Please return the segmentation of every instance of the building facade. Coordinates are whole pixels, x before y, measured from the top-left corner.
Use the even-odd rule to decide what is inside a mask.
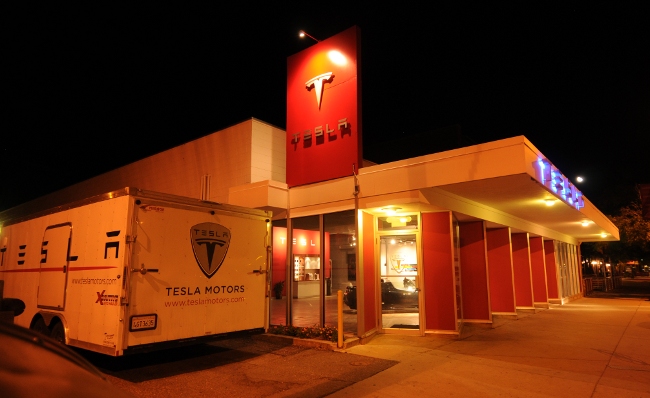
[[[291,187],[286,184],[286,132],[253,118],[209,135],[152,156],[49,195],[52,206],[87,196],[103,193],[129,186],[212,201],[274,211],[269,284],[269,323],[299,326],[337,326],[337,291],[347,292],[344,310],[344,332],[365,339],[376,333],[429,334],[459,335],[465,323],[491,324],[496,317],[517,317],[517,312],[548,308],[550,304],[562,304],[583,295],[579,243],[619,239],[617,228],[555,168],[529,140],[521,136],[383,164],[369,163],[347,176]]]

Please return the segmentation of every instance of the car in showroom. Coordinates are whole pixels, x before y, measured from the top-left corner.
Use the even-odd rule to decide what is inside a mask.
[[[417,308],[418,306],[419,294],[414,282],[410,279],[404,278],[403,284],[404,288],[402,289],[396,288],[392,282],[390,281],[381,280],[381,289],[382,309],[396,309]],[[350,309],[355,310],[357,309],[357,286],[347,286],[344,295],[344,302]]]

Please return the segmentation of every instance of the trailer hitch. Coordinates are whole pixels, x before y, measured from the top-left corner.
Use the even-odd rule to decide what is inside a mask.
[[[157,269],[153,269],[155,268],[148,269],[144,267],[144,263],[143,265],[142,263],[140,269],[132,268],[131,271],[134,272],[138,272],[142,274],[143,275],[147,274],[149,272],[153,272],[157,273],[160,271]]]

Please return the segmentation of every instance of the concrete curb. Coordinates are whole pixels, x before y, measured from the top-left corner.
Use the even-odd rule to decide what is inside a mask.
[[[278,335],[266,333],[267,334],[254,335],[253,338],[256,339],[282,345],[292,345],[317,349],[336,351],[341,351],[359,344],[359,338],[349,338],[344,341],[342,348],[338,348],[336,343],[318,339],[304,339],[291,336]]]

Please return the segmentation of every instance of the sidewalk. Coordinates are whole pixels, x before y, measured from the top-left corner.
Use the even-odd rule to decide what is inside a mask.
[[[520,314],[519,320],[499,320],[490,328],[466,325],[459,340],[436,336],[418,337],[390,335],[378,335],[367,344],[347,348],[345,352],[371,357],[399,361],[396,365],[369,378],[334,393],[329,397],[416,397],[431,396],[484,397],[489,396],[542,397],[650,397],[650,302],[647,297],[591,298],[577,300],[563,306],[555,305],[534,314]]]

